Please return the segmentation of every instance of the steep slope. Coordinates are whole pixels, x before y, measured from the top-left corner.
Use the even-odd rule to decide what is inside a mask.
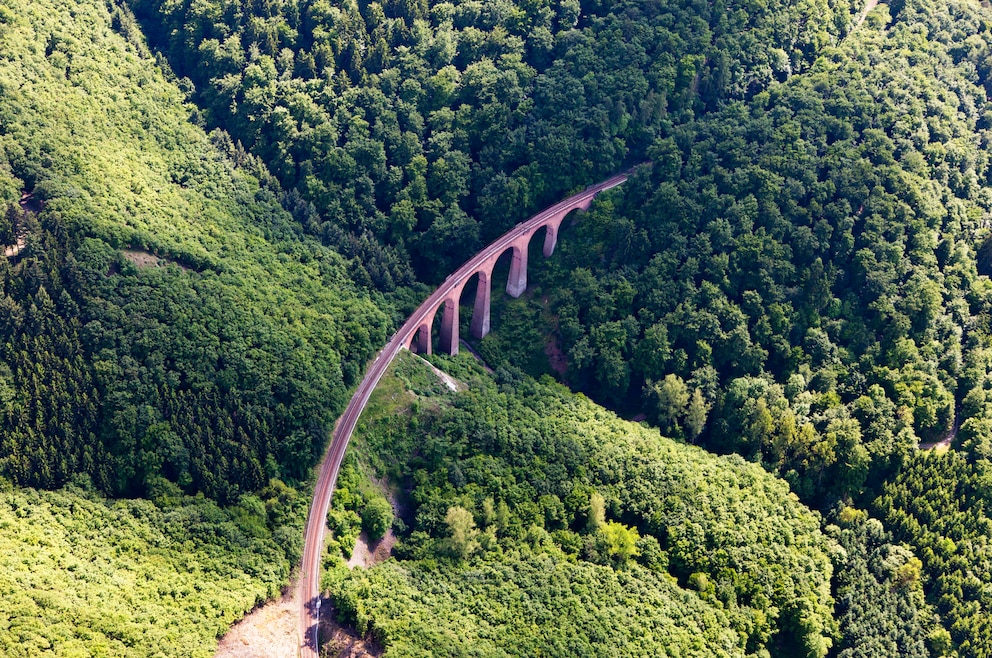
[[[992,464],[988,459],[968,460],[962,454],[953,453],[944,455],[918,455],[899,475],[886,485],[883,494],[873,503],[873,509],[889,526],[899,540],[916,547],[921,560],[916,566],[915,576],[925,581],[927,594],[944,620],[946,631],[936,638],[945,652],[955,648],[962,657],[989,658],[992,654],[992,516]]]
[[[227,502],[265,485],[270,477],[304,478],[325,440],[327,430],[364,363],[387,336],[388,319],[349,281],[345,259],[305,237],[279,204],[280,188],[254,159],[237,150],[223,132],[207,135],[193,123],[197,114],[148,53],[127,14],[100,2],[7,2],[0,17],[0,179],[8,207],[6,234],[21,233],[27,244],[17,257],[0,261],[3,292],[0,325],[0,375],[6,392],[0,411],[0,472],[23,484],[56,486],[78,471],[88,472],[104,492],[140,493],[167,486],[163,479]],[[39,215],[20,216],[15,204],[19,190],[33,193]],[[160,262],[161,267],[137,267],[126,255],[141,264]]]
[[[723,99],[751,96],[777,80],[807,69],[818,53],[845,33],[856,9],[848,0],[673,2],[618,1],[500,2],[415,0],[253,3],[240,0],[185,2],[135,0],[129,3],[176,71],[192,80],[208,121],[224,126],[252,152],[262,157],[287,188],[293,187],[322,214],[301,208],[297,219],[330,242],[350,242],[380,287],[394,286],[396,266],[409,254],[421,278],[438,282],[470,253],[537,209],[645,157],[646,150],[665,127],[717,107]]]
[[[657,432],[623,420],[552,382],[488,375],[465,359],[439,361],[470,386],[464,393],[422,383],[435,376],[417,357],[400,356],[394,378],[386,380],[364,416],[353,457],[374,467],[406,492],[397,561],[350,574],[332,558],[324,581],[340,617],[384,644],[387,655],[459,654],[471,647],[481,655],[610,655],[619,650],[635,655],[748,655],[770,650],[776,655],[824,656],[834,634],[829,587],[831,567],[817,516],[802,506],[782,482],[738,458],[719,458],[661,437]],[[404,379],[421,395],[404,393]],[[343,520],[332,512],[334,527]]]
[[[209,501],[188,499],[163,509],[143,500],[106,501],[75,487],[56,492],[15,489],[0,479],[0,613],[0,654],[13,658],[43,655],[74,656],[156,656],[204,658],[213,654],[219,635],[248,609],[276,593],[289,574],[282,546],[264,531],[265,508],[259,499],[226,511]],[[271,489],[267,503],[287,512],[290,508],[277,500],[283,492]]]
[[[973,2],[932,3],[921,0],[903,3],[895,17],[883,3],[841,47],[826,52],[807,73],[671,132],[652,147],[653,170],[633,179],[568,232],[555,261],[534,263],[534,295],[548,295],[548,311],[535,319],[555,336],[566,365],[562,376],[573,386],[632,414],[642,412],[665,431],[714,449],[758,458],[787,477],[804,500],[831,505],[836,498],[876,486],[922,443],[955,435],[989,455],[988,367],[989,267],[989,100],[976,70],[987,70],[990,11]],[[483,352],[498,364],[506,346],[534,344],[511,335],[495,335]]]
[[[837,581],[844,638],[840,655],[990,655],[987,480],[992,452],[992,380],[989,367],[990,309],[990,113],[992,12],[982,3],[911,0],[879,5],[839,47],[826,50],[809,72],[671,131],[652,148],[653,170],[631,180],[564,233],[556,260],[534,261],[532,299],[517,301],[492,317],[497,330],[479,348],[494,366],[509,358],[540,373],[545,332],[553,335],[561,375],[574,387],[633,414],[643,413],[664,431],[715,450],[742,454],[783,475],[804,500],[826,511],[853,500],[879,516],[886,528],[871,520],[836,531],[846,549],[867,553],[844,560],[851,572]],[[916,446],[945,439],[961,452],[947,456],[919,455]],[[925,629],[935,619],[914,603],[922,589],[944,628]]]

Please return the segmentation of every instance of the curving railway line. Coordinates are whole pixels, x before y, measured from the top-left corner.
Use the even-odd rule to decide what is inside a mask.
[[[445,322],[442,326],[442,347],[454,354],[457,350],[457,310],[460,294],[466,283],[475,275],[479,274],[480,290],[485,282],[484,297],[477,297],[476,313],[484,306],[485,323],[479,322],[478,334],[488,332],[489,279],[497,259],[508,250],[513,250],[515,262],[512,266],[508,292],[516,297],[526,285],[526,254],[529,241],[538,230],[546,228],[544,256],[549,256],[553,250],[558,230],[565,216],[574,209],[587,209],[595,195],[626,182],[631,172],[625,172],[590,187],[548,208],[519,224],[483,249],[451,275],[418,307],[375,358],[336,425],[331,442],[320,466],[305,532],[305,542],[298,587],[299,613],[300,653],[303,658],[318,658],[318,627],[320,600],[319,585],[319,570],[323,551],[326,520],[334,485],[353,430],[376,385],[400,350],[411,346],[419,336],[421,349],[430,351],[430,330],[434,317],[441,308],[445,308]]]

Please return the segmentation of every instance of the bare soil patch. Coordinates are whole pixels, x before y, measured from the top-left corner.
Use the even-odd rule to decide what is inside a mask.
[[[15,219],[14,232],[17,236],[16,243],[4,249],[4,257],[11,258],[17,256],[26,244],[25,237],[21,232],[23,228],[25,218],[29,213],[35,215],[41,212],[45,206],[42,200],[35,198],[33,194],[23,190],[19,201],[19,205],[21,209],[21,217]]]
[[[124,257],[139,268],[158,267],[161,263],[161,259],[153,254],[145,251],[128,249],[122,250]]]
[[[919,446],[919,450],[928,451],[932,450],[937,454],[942,454],[948,452],[950,449],[951,443],[951,439],[945,439],[938,442],[921,443]]]
[[[955,420],[951,429],[941,440],[937,441],[920,443],[918,449],[927,451],[933,450],[938,454],[942,454],[949,451],[958,431],[960,427],[960,417],[956,416]]]
[[[298,588],[295,582],[287,588],[279,599],[268,602],[252,611],[230,629],[220,641],[214,658],[295,658],[299,655],[298,606],[296,599]],[[382,649],[373,642],[360,637],[352,630],[334,621],[332,605],[326,599],[321,604],[320,636],[324,641],[324,655],[340,658],[376,658],[382,654]]]
[[[233,626],[220,640],[215,658],[296,658],[299,650],[298,624],[299,608],[296,601],[297,586],[294,582],[287,588],[279,599],[271,601],[253,610]]]
[[[163,267],[169,264],[174,264],[186,271],[190,271],[190,268],[183,265],[172,259],[161,257],[147,251],[134,249],[124,249],[121,254],[133,264],[140,269],[154,267]]]
[[[23,191],[19,203],[23,211],[38,214],[44,209],[44,202],[40,199],[34,197],[33,193]]]
[[[359,637],[353,630],[339,624],[332,619],[331,605],[322,603],[319,632],[323,642],[323,654],[337,658],[376,658],[382,655],[382,648],[370,640]]]
[[[16,245],[8,246],[4,251],[4,257],[11,258],[18,255],[23,248],[24,248],[26,243],[24,238],[22,237],[17,239]]]
[[[926,451],[933,450],[938,454],[944,453],[950,450],[952,442],[956,436],[957,427],[955,427],[949,434],[942,439],[938,441],[920,443],[918,447],[921,450]]]
[[[357,567],[369,568],[384,561],[390,557],[397,538],[391,526],[377,542],[370,542],[366,532],[362,531],[356,540],[351,556],[347,564],[350,569]],[[385,478],[372,478],[373,481],[386,497],[393,509],[394,514],[399,518],[402,514],[402,509],[396,491]],[[463,383],[451,380],[464,387]]]
[[[357,567],[368,568],[384,561],[390,557],[392,549],[397,539],[391,528],[378,541],[370,543],[367,535],[363,530],[356,540],[351,557],[347,564],[350,569]]]

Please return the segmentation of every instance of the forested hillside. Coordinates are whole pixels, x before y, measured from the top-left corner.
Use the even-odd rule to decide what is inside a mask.
[[[877,486],[923,442],[941,440],[960,426],[959,441],[983,457],[990,438],[986,404],[989,306],[988,258],[989,226],[988,99],[976,73],[988,65],[988,15],[975,2],[934,3],[907,2],[893,18],[884,4],[839,48],[828,50],[806,74],[673,130],[651,148],[652,165],[569,229],[558,254],[534,272],[535,294],[549,297],[543,325],[564,355],[563,378],[576,388],[633,413],[641,410],[666,433],[723,452],[738,452],[783,474],[805,500],[824,503]],[[502,339],[497,333],[485,355],[498,364]]]
[[[306,478],[353,383],[389,331],[389,319],[349,282],[346,260],[304,236],[280,203],[280,188],[255,159],[237,151],[223,132],[208,135],[188,121],[195,112],[141,44],[140,33],[128,40],[116,32],[124,15],[101,4],[51,1],[6,3],[0,16],[0,165],[6,226],[2,232],[9,246],[20,236],[26,244],[14,258],[0,258],[0,384],[0,473],[20,484],[55,487],[77,472],[88,473],[103,492],[145,495],[170,483],[227,502],[265,486],[272,477]],[[163,266],[139,268],[124,256],[124,248],[152,254]],[[33,194],[40,213],[23,216],[17,205],[20,190]]]
[[[992,475],[988,459],[970,461],[959,453],[945,456],[918,455],[899,475],[886,485],[884,493],[874,504],[874,510],[900,540],[916,547],[921,560],[922,573],[927,580],[929,593],[950,632],[949,638],[962,656],[988,656],[992,655],[992,536]]]
[[[283,550],[299,542],[300,526],[276,538],[266,531],[266,505],[270,513],[299,515],[295,507],[307,502],[275,486],[262,493],[266,503],[255,496],[226,511],[203,498],[152,502],[145,500],[104,501],[91,492],[74,486],[59,492],[11,489],[9,482],[0,481],[0,643],[0,654],[12,658],[46,655],[71,656],[158,656],[201,658],[213,655],[217,639],[236,619],[259,602],[277,594],[292,567]]]
[[[835,582],[842,655],[990,655],[987,497],[990,435],[988,389],[990,209],[988,144],[990,14],[976,2],[935,3],[920,1],[883,4],[837,48],[828,48],[807,73],[671,130],[649,151],[653,163],[567,229],[554,259],[533,262],[531,300],[509,304],[493,320],[500,329],[479,345],[491,364],[514,362],[536,373],[556,370],[571,386],[632,414],[641,412],[665,433],[716,451],[741,454],[784,476],[802,498],[828,512],[838,499],[857,500],[886,524],[851,520],[839,535],[850,572]],[[908,613],[918,587],[938,614],[941,627],[929,628],[930,614]],[[917,457],[919,443],[952,440],[958,454]],[[545,353],[561,355],[550,364]]]
[[[305,481],[350,386],[387,333],[391,319],[348,279],[346,259],[306,237],[283,207],[284,195],[265,167],[218,132],[208,136],[189,120],[196,112],[143,45],[140,34],[119,35],[123,14],[100,3],[31,2],[0,4],[0,235],[7,252],[0,260],[0,563],[0,654],[10,655],[210,656],[231,622],[284,587],[300,553],[307,498],[278,480]],[[72,480],[85,486],[58,493],[11,488],[11,483],[53,488]],[[146,496],[148,500],[104,501],[90,483],[103,494]]]
[[[133,655],[208,655],[227,623],[284,584],[299,552],[307,480],[352,385],[405,312],[475,249],[529,213],[611,173],[645,161],[631,179],[565,226],[553,259],[532,257],[528,295],[494,308],[493,333],[477,345],[492,375],[467,358],[434,360],[469,385],[453,393],[408,353],[377,393],[335,494],[324,584],[337,616],[396,655],[954,656],[992,658],[989,467],[992,456],[992,168],[992,10],[973,0],[893,0],[854,23],[862,5],[844,0],[628,0],[282,1],[0,0],[0,585],[0,652]],[[399,537],[392,559],[365,572],[342,566],[360,529],[379,537],[391,527]],[[920,455],[919,445],[944,440],[952,453]],[[392,484],[401,505],[393,511],[378,483]],[[596,403],[647,422],[630,424]]]
[[[365,263],[379,288],[407,280],[396,276],[411,258],[418,274],[438,282],[470,253],[534,210],[645,157],[652,143],[672,126],[720,104],[721,99],[747,97],[788,76],[808,69],[817,54],[847,31],[854,11],[849,0],[746,2],[555,2],[387,0],[383,2],[286,1],[259,4],[235,0],[195,2],[131,1],[152,42],[164,52],[177,74],[191,79],[208,125],[219,125],[265,161],[286,187],[299,191],[297,220],[331,244],[344,244]]]
[[[802,506],[781,481],[737,457],[723,459],[661,437],[657,432],[623,420],[553,382],[486,374],[468,358],[442,361],[443,367],[468,382],[468,390],[457,394],[429,380],[436,377],[418,357],[402,354],[393,374],[378,388],[355,439],[361,459],[404,491],[400,543],[393,551],[400,559],[364,573],[332,568],[325,578],[339,616],[384,644],[388,655],[615,655],[616,650],[635,655],[745,656],[771,650],[775,655],[824,656],[834,634],[829,585],[831,566],[817,516]],[[346,485],[341,504],[353,498]]]

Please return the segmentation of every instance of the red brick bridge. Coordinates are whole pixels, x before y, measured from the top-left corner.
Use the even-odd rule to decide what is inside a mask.
[[[459,341],[459,299],[466,285],[476,275],[478,280],[470,331],[477,338],[485,337],[490,328],[491,279],[497,260],[509,250],[513,251],[506,291],[510,296],[519,297],[527,288],[527,260],[529,243],[539,229],[546,229],[543,250],[545,258],[553,253],[561,225],[568,214],[577,209],[587,210],[597,194],[622,184],[631,173],[625,172],[586,189],[548,208],[518,225],[487,246],[452,274],[420,305],[380,352],[369,368],[336,426],[331,443],[320,466],[307,524],[299,584],[301,657],[318,658],[317,626],[319,615],[319,569],[324,547],[323,536],[333,488],[349,441],[358,419],[376,385],[400,350],[415,348],[422,353],[432,353],[432,325],[439,310],[443,309],[440,328],[440,350],[452,355],[457,354]]]

